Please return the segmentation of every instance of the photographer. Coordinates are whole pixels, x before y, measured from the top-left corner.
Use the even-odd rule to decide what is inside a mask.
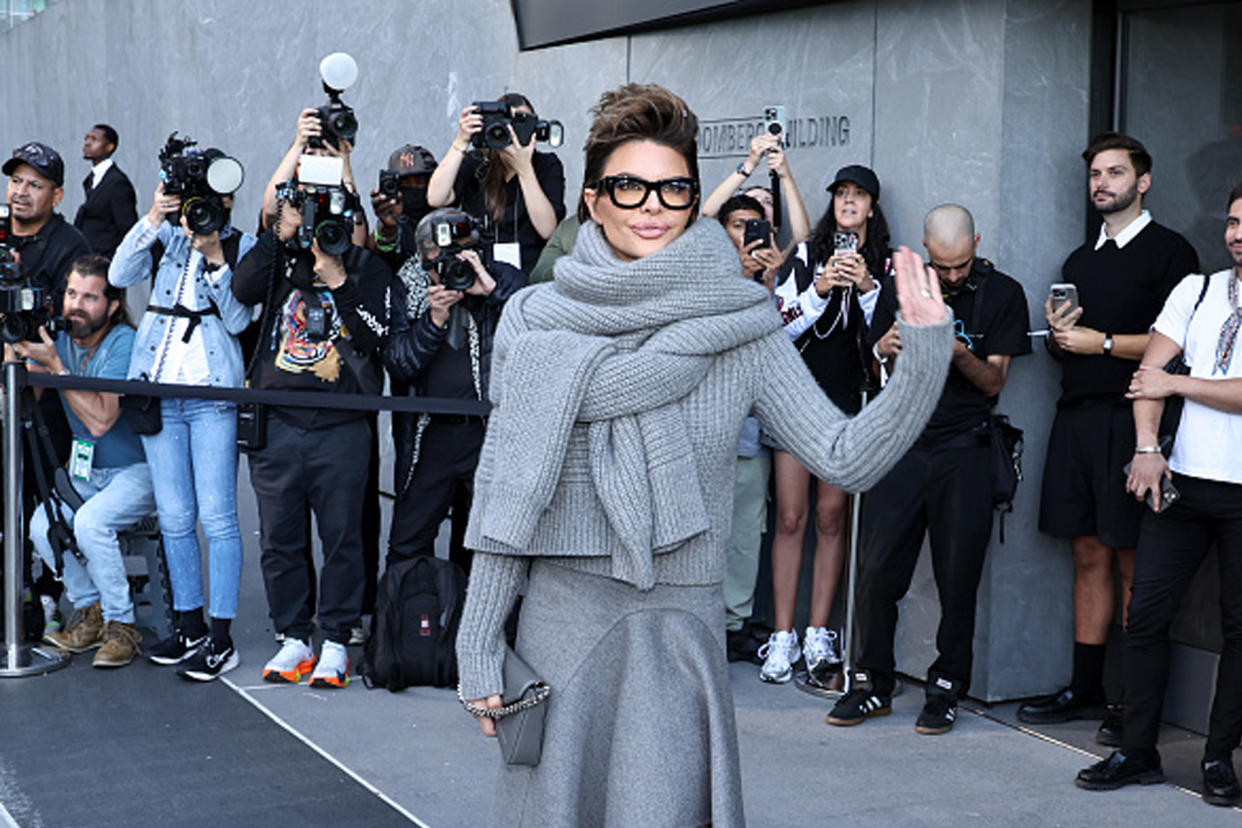
[[[747,159],[739,164],[712,193],[703,204],[702,215],[709,217],[717,216],[723,205],[733,194],[747,195],[760,203],[764,212],[763,218],[774,224],[779,217],[775,216],[772,192],[767,187],[757,186],[741,189],[758,168],[759,164],[766,159],[770,171],[775,172],[780,180],[781,192],[790,220],[791,244],[800,243],[811,236],[809,217],[786,158],[780,138],[763,132],[752,139]]]
[[[409,257],[417,255],[418,250],[414,240],[414,232],[419,223],[433,208],[429,205],[427,192],[431,175],[437,167],[436,160],[430,151],[420,145],[405,144],[390,155],[387,168],[381,174],[381,187],[371,191],[371,199],[377,222],[374,232],[367,237],[367,248],[388,263],[395,273]],[[395,181],[396,193],[383,192],[386,180],[390,188]]]
[[[231,620],[236,617],[243,551],[236,506],[236,404],[186,398],[154,400],[153,420],[141,429],[143,447],[150,467],[173,595],[174,629],[169,637],[152,646],[147,656],[158,665],[179,665],[179,676],[205,682],[235,668],[239,660],[230,635]],[[255,244],[255,238],[228,225],[233,196],[217,194],[165,171],[165,176],[187,195],[167,194],[165,181],[157,186],[149,212],[126,234],[108,271],[109,281],[120,288],[140,283],[152,272],[152,258],[159,256],[148,307],[140,322],[128,378],[161,383],[239,387],[243,384],[242,353],[236,337],[250,322],[251,309],[234,298],[230,286],[237,263]],[[210,630],[203,618],[202,558],[196,528],[200,518],[209,549]],[[171,142],[161,164],[175,166],[179,160],[205,160],[223,155]],[[191,219],[202,220],[205,214],[182,208],[193,201],[222,227],[209,233],[194,233]]]
[[[154,512],[152,485],[140,442],[121,415],[117,394],[66,389],[60,397],[72,429],[75,448],[70,470],[73,486],[86,500],[75,513],[67,513],[83,561],[73,554],[64,554],[62,574],[66,595],[75,609],[65,630],[45,634],[45,641],[74,653],[98,648],[92,662],[95,667],[121,667],[131,662],[140,647],[141,637],[134,626],[134,610],[117,534]],[[28,359],[30,372],[120,380],[126,376],[135,335],[127,314],[124,291],[107,283],[107,258],[89,254],[74,260],[63,291],[63,315],[71,324],[70,332],[53,341],[44,328],[40,328],[40,342],[20,342],[12,347],[17,356]],[[49,569],[57,565],[48,533],[50,523],[47,504],[39,504],[30,522],[30,540]]]
[[[526,283],[526,274],[509,264],[493,261],[484,266],[470,233],[474,222],[461,211],[438,208],[419,222],[415,234],[419,255],[409,258],[398,273],[405,295],[405,315],[394,314],[392,329],[382,355],[393,379],[409,382],[417,396],[486,400],[494,332],[506,300]],[[418,555],[434,555],[434,539],[459,487],[470,493],[484,433],[484,417],[460,415],[422,415],[396,415],[396,494],[386,565]],[[457,544],[449,556],[468,574],[469,554]],[[454,243],[443,250],[436,244],[437,229],[448,227]],[[469,510],[469,500],[454,506],[454,521],[464,522]]]
[[[89,244],[81,232],[68,223],[54,209],[63,199],[64,164],[61,156],[53,148],[38,142],[30,142],[17,148],[1,170],[9,177],[6,197],[12,212],[12,237],[9,244],[20,256],[23,274],[35,284],[47,291],[58,289],[72,262],[91,251]]]
[[[331,408],[270,407],[254,433],[248,434],[250,471],[260,516],[262,566],[271,617],[277,632],[285,636],[281,650],[263,667],[264,679],[297,683],[314,665],[311,686],[344,687],[348,682],[347,644],[360,618],[364,589],[361,520],[372,436],[366,412]],[[311,198],[326,195],[322,187],[312,194],[304,183],[280,187],[275,222],[238,266],[231,288],[241,303],[262,305],[259,343],[249,379],[254,388],[280,390],[312,390],[337,394],[380,393],[383,375],[376,354],[388,332],[391,272],[383,262],[355,244],[347,244],[339,257],[323,251],[348,237],[343,218],[317,224],[314,234],[305,233],[304,211],[323,207]],[[313,630],[311,589],[315,579],[307,553],[312,511],[324,550],[317,615],[325,639],[317,665],[310,641]],[[339,196],[340,183],[328,191]]]
[[[565,215],[563,167],[556,154],[536,151],[534,136],[525,144],[520,143],[511,123],[505,125],[511,138],[502,150],[471,148],[472,138],[484,129],[484,117],[473,103],[461,111],[457,135],[430,179],[427,202],[433,207],[446,207],[455,203],[470,216],[489,216],[495,230],[495,247],[490,258],[519,263],[526,274],[533,268],[544,245]],[[535,118],[534,109],[529,100],[517,93],[508,93],[497,100],[509,108],[510,118],[522,115]],[[518,244],[519,256],[513,256],[510,245]]]

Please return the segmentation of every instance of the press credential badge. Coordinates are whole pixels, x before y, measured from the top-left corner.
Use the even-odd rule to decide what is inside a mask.
[[[73,442],[70,463],[70,476],[85,482],[89,482],[93,463],[94,443],[86,439],[76,438]]]

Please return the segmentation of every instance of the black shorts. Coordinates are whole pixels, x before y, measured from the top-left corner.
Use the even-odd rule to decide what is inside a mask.
[[[1122,470],[1133,457],[1136,439],[1132,411],[1129,406],[1088,402],[1058,410],[1052,427],[1043,477],[1039,527],[1042,532],[1058,537],[1097,536],[1103,545],[1117,549],[1136,548],[1144,506],[1125,490],[1126,478]]]

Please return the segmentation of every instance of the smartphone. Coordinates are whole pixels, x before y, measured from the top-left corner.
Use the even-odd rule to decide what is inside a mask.
[[[1145,501],[1151,510],[1158,514],[1164,511],[1180,499],[1180,493],[1169,476],[1161,476],[1159,499],[1157,500],[1155,493],[1149,490],[1148,495]],[[1125,477],[1129,476],[1132,464],[1128,462],[1122,471]]]
[[[771,243],[770,239],[771,233],[771,225],[767,220],[759,219],[746,219],[743,241],[743,247],[757,241],[761,242],[756,248],[769,247]]]
[[[834,234],[834,254],[849,253],[857,252],[858,240],[858,235],[853,232],[848,232],[836,231]]]
[[[781,105],[766,106],[763,111],[763,129],[765,133],[781,139],[782,145],[785,141],[785,126],[786,120],[785,107]]]
[[[1067,283],[1056,283],[1050,287],[1050,296],[1051,304],[1054,310],[1062,310],[1061,306],[1068,303],[1068,307],[1063,309],[1067,312],[1072,312],[1079,307],[1078,291],[1076,285]]]

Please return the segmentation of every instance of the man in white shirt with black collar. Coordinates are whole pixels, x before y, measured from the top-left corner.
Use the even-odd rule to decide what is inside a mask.
[[[1138,438],[1126,490],[1154,508],[1144,516],[1138,547],[1124,651],[1124,671],[1127,694],[1122,747],[1105,760],[1079,773],[1078,786],[1105,791],[1133,783],[1150,784],[1163,780],[1157,742],[1169,669],[1169,634],[1171,623],[1193,578],[1213,544],[1218,551],[1223,644],[1202,767],[1204,801],[1227,807],[1242,802],[1242,794],[1231,759],[1242,738],[1242,357],[1237,355],[1242,327],[1242,185],[1235,186],[1229,196],[1224,240],[1235,266],[1207,276],[1189,275],[1174,289],[1154,325],[1150,343],[1128,389]],[[1168,462],[1160,449],[1159,430],[1167,399],[1176,394],[1185,400]],[[1179,355],[1189,367],[1189,374],[1168,373],[1162,368]]]
[[[74,224],[86,237],[95,253],[111,257],[125,234],[137,221],[135,191],[129,179],[112,160],[120,138],[114,128],[105,124],[97,124],[84,136],[83,157],[92,163],[92,170],[84,180],[85,200],[75,216]]]

